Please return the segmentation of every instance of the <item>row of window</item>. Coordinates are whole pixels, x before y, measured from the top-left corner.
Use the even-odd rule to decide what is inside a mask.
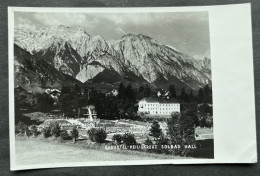
[[[170,114],[174,111],[167,112],[163,111],[150,111],[152,112],[148,111],[148,113],[153,114]]]
[[[179,104],[159,104],[161,106],[179,106]],[[158,104],[147,104],[143,104],[143,106],[158,106]]]
[[[176,110],[180,109],[176,107],[174,108],[145,108],[148,110],[169,110],[167,111],[172,110]]]

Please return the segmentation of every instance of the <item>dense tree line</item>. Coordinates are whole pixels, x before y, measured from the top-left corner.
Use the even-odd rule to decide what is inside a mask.
[[[211,103],[212,105],[212,89],[213,88],[209,87],[209,85],[207,85],[204,87],[199,89],[198,96],[197,94],[197,99],[198,103]]]
[[[38,111],[49,112],[52,108],[54,101],[48,94],[44,93],[32,93],[28,92],[23,89],[19,87],[20,88],[15,89],[15,106],[16,110],[25,109],[23,110],[34,111]]]
[[[199,89],[197,95],[195,95],[194,90],[190,89],[191,90],[186,90],[185,88],[181,88],[181,91],[179,95],[177,95],[176,90],[174,85],[170,85],[168,90],[170,93],[170,98],[175,98],[181,102],[182,103],[207,103],[212,104],[212,89],[209,85],[205,85],[205,86]]]
[[[61,111],[65,116],[74,117],[78,117],[83,115],[82,108],[83,106],[94,104],[99,118],[104,119],[118,119],[122,118],[129,119],[137,119],[138,100],[147,97],[157,97],[157,91],[152,89],[147,85],[137,88],[133,88],[131,84],[125,85],[122,83],[119,84],[117,96],[107,96],[99,91],[93,88],[82,88],[77,85],[71,86],[62,86],[60,94],[58,99],[54,100],[49,94],[45,93],[30,93],[23,91],[16,92],[15,97],[15,106],[18,114],[19,114],[18,110],[22,108],[30,109],[33,111],[51,112],[53,109],[57,109]],[[193,90],[189,90],[189,94],[183,87],[180,92],[179,96],[174,85],[170,85],[168,89],[170,99],[175,99],[183,104],[187,103],[191,103],[195,104],[200,103],[212,103],[212,92],[211,87],[207,85],[199,90],[197,95],[194,94]]]

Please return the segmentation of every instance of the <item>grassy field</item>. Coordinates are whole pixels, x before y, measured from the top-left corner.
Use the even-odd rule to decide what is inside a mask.
[[[206,139],[214,139],[213,129],[209,128],[202,128],[204,127],[198,128],[198,126],[195,130],[195,134],[199,135],[201,138]]]
[[[141,160],[164,159],[179,159],[183,158],[183,157],[154,154],[142,152],[132,151],[119,151],[118,153],[114,151],[107,151],[87,148],[87,145],[81,141],[78,141],[74,144],[68,143],[62,143],[56,140],[50,140],[35,138],[17,137],[15,142],[16,156],[16,164],[20,165],[41,164],[54,163],[81,162],[102,161],[113,161],[126,160]]]
[[[205,128],[201,127],[202,128],[197,127],[195,130],[195,133],[198,134],[213,134],[213,129],[209,128]]]

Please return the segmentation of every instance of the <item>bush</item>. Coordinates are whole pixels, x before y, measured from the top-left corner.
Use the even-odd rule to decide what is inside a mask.
[[[180,152],[179,155],[184,156],[190,156],[196,151],[194,150],[189,148],[185,148],[185,145],[195,145],[196,147],[196,141],[193,136],[185,136],[187,137],[183,138],[182,142],[183,144],[181,146],[181,150],[178,152]]]
[[[95,137],[95,142],[100,143],[101,143],[105,142],[106,136],[107,138],[107,134],[106,131],[102,128],[100,128],[96,130]]]
[[[212,115],[213,110],[212,106],[210,106],[206,103],[203,104],[198,107],[198,111],[202,114],[207,114],[208,113]]]
[[[160,137],[162,133],[162,131],[158,122],[156,121],[155,120],[151,126],[150,131],[150,135],[156,138]]]
[[[144,144],[147,145],[153,145],[152,139],[151,141],[147,135],[146,141],[145,139]]]
[[[36,137],[37,137],[39,133],[37,129],[36,125],[32,125],[30,128],[30,131],[32,134],[33,135]]]
[[[90,128],[92,129],[88,130],[88,132],[87,132],[89,136],[89,139],[93,142],[95,142],[95,138],[94,138],[96,131],[96,129],[94,128]]]
[[[213,118],[214,117],[210,116],[206,118],[206,123],[205,121],[206,125],[204,126],[209,127],[213,127]]]
[[[27,125],[24,123],[20,121],[19,122],[16,126],[16,131],[20,133],[18,134],[25,134],[25,133],[27,129]]]
[[[153,145],[153,143],[149,138],[148,136],[144,142],[145,145]],[[152,152],[153,149],[146,149],[147,152]]]
[[[60,136],[61,129],[60,128],[60,127],[58,123],[54,123],[50,125],[51,132],[49,133],[56,138]]]
[[[42,132],[44,137],[47,138],[51,136],[51,131],[50,127],[45,127]]]
[[[99,143],[101,143],[105,142],[105,140],[107,136],[107,135],[106,131],[102,128],[97,129],[93,128],[91,128],[88,132],[89,137],[91,141]]]
[[[79,135],[79,133],[75,126],[74,126],[71,132],[72,140],[73,138],[73,143],[77,142],[76,141],[76,137],[77,139]]]
[[[143,117],[145,114],[142,112],[140,112],[140,116]]]
[[[114,136],[113,134],[112,140],[116,141],[118,144],[121,144],[122,140],[122,136],[119,134],[115,134]]]
[[[71,137],[66,130],[62,130],[60,133],[61,138],[64,140],[70,140],[71,138]]]
[[[133,145],[137,144],[136,143],[136,141],[134,135],[135,134],[130,133],[125,133],[122,138],[123,142],[126,146]]]
[[[165,145],[169,145],[170,144],[170,140],[166,137],[163,135],[161,135],[157,141],[156,142],[156,143],[159,147],[156,151],[158,153],[162,153],[169,154],[170,153],[169,149],[165,148],[162,148],[161,146]]]
[[[198,122],[198,126],[203,127],[213,127],[213,117],[208,115],[203,116],[199,117]]]
[[[32,135],[33,134],[32,131],[30,131],[28,127],[27,127],[25,131],[25,135],[28,137]]]

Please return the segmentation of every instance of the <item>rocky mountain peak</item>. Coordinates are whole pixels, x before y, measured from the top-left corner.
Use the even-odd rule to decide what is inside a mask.
[[[175,50],[174,48],[161,44],[151,37],[143,34],[134,34],[130,33],[125,35],[118,40],[107,42],[101,35],[91,36],[82,28],[63,26],[53,27],[45,27],[37,31],[33,32],[22,29],[15,29],[15,43],[22,48],[34,55],[36,55],[50,64],[54,65],[55,68],[61,72],[70,75],[84,83],[89,80],[93,80],[97,83],[105,84],[109,80],[110,85],[123,81],[136,85],[141,84],[149,84],[156,87],[165,88],[171,84],[175,84],[181,87],[187,87],[197,89],[211,82],[210,59],[206,59],[202,61],[197,60],[190,56]]]
[[[121,37],[121,41],[128,41],[135,42],[133,41],[148,42],[154,42],[156,43],[157,41],[149,36],[141,34],[137,34],[129,33]]]

